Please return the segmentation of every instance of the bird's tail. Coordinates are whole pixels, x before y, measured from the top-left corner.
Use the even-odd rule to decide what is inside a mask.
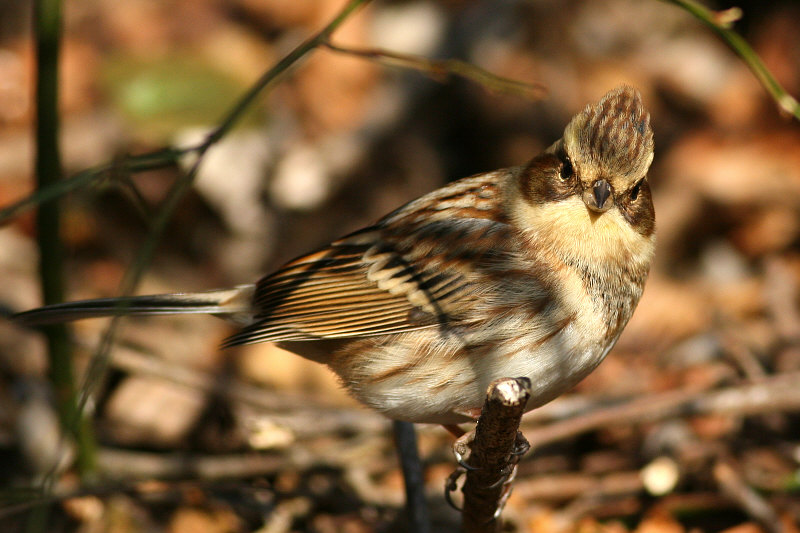
[[[54,304],[19,313],[12,316],[13,320],[23,325],[36,326],[72,321],[81,319],[122,315],[210,314],[220,316],[240,325],[247,325],[253,320],[252,299],[255,285],[241,285],[233,288],[203,292],[136,296],[115,298],[104,298]]]

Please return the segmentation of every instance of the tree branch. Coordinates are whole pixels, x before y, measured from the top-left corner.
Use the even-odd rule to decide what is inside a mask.
[[[529,438],[539,446],[552,443],[605,427],[655,421],[674,417],[711,414],[737,416],[761,415],[800,409],[800,372],[794,372],[777,375],[744,385],[728,387],[719,390],[702,392],[681,390],[651,395],[616,406],[600,408],[584,415],[526,430]]]
[[[464,502],[462,521],[462,529],[465,533],[480,532],[499,532],[502,526],[499,513],[510,489],[509,483],[519,457],[514,455],[515,448],[521,435],[518,431],[520,421],[530,394],[530,381],[526,378],[503,378],[493,381],[487,392],[487,397],[475,430],[475,438],[471,445],[469,460],[472,469],[468,470],[463,490]]]

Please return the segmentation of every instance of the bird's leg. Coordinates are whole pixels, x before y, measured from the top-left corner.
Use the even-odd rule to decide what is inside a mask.
[[[446,430],[452,435],[458,439],[463,436],[467,432],[459,426],[455,424],[443,424],[442,427]]]
[[[430,533],[430,524],[425,496],[423,472],[422,464],[419,457],[416,434],[414,424],[409,422],[393,421],[393,429],[406,491],[406,506],[410,530],[425,533]]]

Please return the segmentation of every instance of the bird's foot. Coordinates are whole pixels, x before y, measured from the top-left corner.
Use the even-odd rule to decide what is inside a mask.
[[[498,483],[502,483],[502,490],[501,495],[498,501],[497,507],[493,516],[494,519],[498,518],[502,512],[512,492],[512,486],[517,474],[517,466],[515,463],[510,469],[509,474],[504,475]],[[493,485],[497,487],[497,484]]]
[[[475,435],[474,431],[466,432],[457,426],[445,426],[445,428],[457,438],[453,445],[452,450],[458,466],[450,475],[447,479],[445,485],[445,500],[451,507],[459,511],[462,511],[454,502],[452,498],[452,493],[456,492],[459,488],[459,481],[467,472],[477,470],[477,468],[468,464],[466,460],[471,450],[471,445]]]
[[[473,471],[478,469],[470,465],[466,461],[466,457],[468,457],[471,450],[471,445],[474,439],[475,435],[474,431],[470,431],[459,436],[453,444],[452,450],[455,458],[460,467],[467,471]]]
[[[511,452],[512,460],[514,460],[515,464],[530,450],[531,446],[529,442],[519,430],[516,435],[514,446]]]

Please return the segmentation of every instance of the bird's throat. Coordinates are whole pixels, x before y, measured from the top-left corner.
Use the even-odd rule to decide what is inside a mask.
[[[636,231],[615,207],[601,214],[588,209],[579,197],[575,196],[564,200],[533,205],[521,200],[515,201],[512,210],[512,218],[530,242],[532,249],[549,249],[574,262],[590,264],[602,268],[621,264],[648,272],[655,248],[654,234],[645,236]]]

